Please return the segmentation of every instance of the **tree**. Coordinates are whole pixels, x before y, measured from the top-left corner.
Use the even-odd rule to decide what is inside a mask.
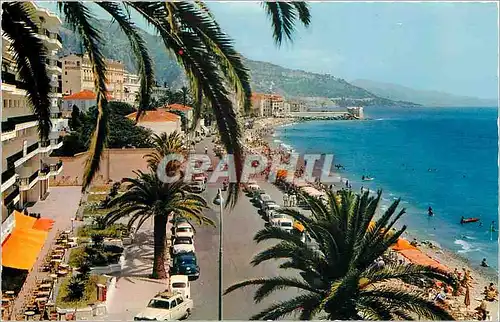
[[[266,249],[255,256],[251,262],[255,266],[270,260],[281,260],[280,269],[291,269],[300,272],[296,277],[285,276],[269,277],[244,281],[231,286],[226,290],[225,295],[240,288],[252,285],[259,286],[253,299],[258,302],[277,290],[295,288],[300,291],[296,297],[275,304],[252,317],[252,319],[273,320],[298,312],[301,320],[311,319],[322,315],[329,320],[379,320],[436,319],[453,320],[452,316],[446,311],[427,299],[427,295],[422,290],[410,286],[417,278],[430,278],[439,280],[452,285],[453,280],[449,273],[431,267],[416,265],[401,265],[397,263],[386,264],[382,269],[374,267],[374,261],[385,253],[398,239],[405,230],[405,226],[398,230],[392,229],[400,217],[405,213],[404,209],[396,213],[400,200],[396,201],[374,222],[375,213],[381,198],[381,191],[374,197],[370,197],[368,192],[359,195],[343,190],[338,201],[334,193],[329,192],[326,203],[314,197],[304,196],[312,211],[311,217],[307,217],[295,210],[289,208],[279,211],[302,223],[312,242],[304,242],[300,236],[286,232],[276,227],[268,227],[256,233],[254,240],[259,243],[278,239],[279,243]],[[409,284],[410,288],[402,287],[403,281]]]
[[[251,91],[249,74],[240,56],[233,47],[232,40],[223,32],[212,14],[202,1],[188,2],[138,2],[126,1],[122,3],[114,2],[99,2],[95,3],[110,15],[128,37],[141,80],[138,119],[144,107],[150,106],[151,90],[155,83],[151,59],[143,38],[130,17],[130,11],[135,11],[144,18],[161,37],[167,50],[173,53],[185,71],[196,102],[200,102],[204,96],[210,103],[216,117],[222,140],[228,152],[234,154],[236,159],[236,171],[240,177],[242,169],[242,149],[240,141],[241,133],[236,117],[236,110],[229,99],[227,85],[236,92],[240,104],[247,110],[250,106]],[[31,6],[25,3],[15,2],[2,2],[2,23],[3,35],[10,39],[20,77],[28,86],[27,96],[39,121],[39,130],[42,141],[47,138],[51,125],[50,121],[49,80],[45,66],[46,51],[41,40],[37,38],[38,28],[32,17]],[[98,115],[89,148],[89,154],[85,168],[82,189],[86,190],[96,175],[109,132],[108,123],[109,112],[106,95],[106,64],[101,48],[105,45],[93,23],[94,16],[84,2],[67,2],[58,2],[58,6],[66,21],[82,40],[84,48],[88,54],[94,77]],[[310,24],[310,13],[307,5],[302,2],[263,2],[267,13],[271,18],[274,39],[277,45],[281,44],[284,38],[291,40],[297,18],[306,26]],[[234,202],[238,190],[236,183],[229,188]],[[194,104],[199,109],[201,104]]]
[[[160,134],[153,134],[151,139],[151,143],[154,150],[150,153],[144,156],[147,160],[148,166],[152,171],[156,171],[158,165],[162,160],[166,156],[170,154],[186,154],[186,150],[183,144],[182,136],[179,132],[175,131],[169,134],[164,132]]]
[[[201,196],[186,192],[187,185],[181,180],[173,183],[165,183],[160,180],[155,172],[143,173],[139,171],[136,179],[127,178],[122,181],[128,185],[126,192],[110,202],[110,207],[118,206],[116,210],[112,211],[105,217],[108,224],[113,223],[123,218],[128,217],[128,228],[137,223],[137,228],[141,227],[148,219],[153,218],[154,224],[153,228],[154,234],[154,259],[152,277],[162,279],[167,277],[164,263],[166,252],[166,226],[171,213],[196,221],[200,224],[205,224],[214,225],[213,221],[203,215],[203,211],[207,206],[206,202]]]
[[[79,108],[75,105],[73,105],[72,109],[71,118],[69,122],[70,129],[73,131],[77,130],[81,125],[81,120],[80,122],[81,117],[81,113]]]

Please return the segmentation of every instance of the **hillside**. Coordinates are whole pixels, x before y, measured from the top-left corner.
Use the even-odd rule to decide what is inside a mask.
[[[352,81],[351,83],[357,86],[364,88],[378,96],[392,100],[401,100],[414,102],[426,106],[451,107],[472,107],[497,106],[497,101],[490,99],[483,99],[474,97],[460,96],[437,91],[431,91],[417,90],[403,86],[389,83],[378,82],[360,79]]]
[[[266,92],[273,91],[289,97],[309,97],[330,98],[330,102],[358,105],[396,105],[411,106],[415,104],[404,102],[397,102],[378,97],[365,89],[352,85],[344,80],[331,75],[311,73],[305,71],[288,69],[271,63],[256,61],[245,59],[246,64],[250,70],[252,85],[252,89],[257,92]],[[160,38],[141,30],[149,48],[155,63],[155,72],[158,83],[166,83],[175,88],[181,87],[184,76],[177,63],[166,51]],[[106,45],[103,49],[104,55],[109,58],[123,61],[127,70],[134,72],[136,68],[126,37],[116,24],[111,24],[107,21],[99,20],[97,28],[102,30],[102,39]],[[62,27],[60,32],[63,42],[63,49],[59,55],[63,56],[72,53],[82,53],[82,47],[78,37],[70,29]]]

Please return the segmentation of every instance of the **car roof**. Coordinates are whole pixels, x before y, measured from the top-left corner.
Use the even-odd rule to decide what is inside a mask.
[[[177,228],[192,228],[191,224],[187,222],[181,222],[177,224],[176,227]]]
[[[159,298],[163,299],[168,300],[174,297],[178,296],[178,294],[174,294],[174,293],[167,291],[163,291],[165,292],[161,292],[156,295],[155,298]]]
[[[182,282],[187,283],[188,281],[188,276],[184,275],[171,275],[170,278],[170,284],[178,282]]]

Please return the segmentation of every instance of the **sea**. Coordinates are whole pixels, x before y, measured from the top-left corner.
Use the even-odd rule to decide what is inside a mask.
[[[300,154],[309,153],[313,154],[330,153],[334,155],[334,163],[343,165],[345,169],[338,171],[343,178],[349,180],[353,189],[367,188],[373,191],[383,189],[382,211],[396,199],[401,198],[400,207],[405,207],[407,212],[399,222],[408,226],[409,234],[418,236],[422,240],[430,240],[478,265],[484,257],[488,264],[498,270],[498,147],[497,108],[399,108],[371,107],[365,109],[365,120],[345,121],[311,121],[278,128],[275,134],[275,141],[291,147]],[[459,224],[461,217],[479,217],[482,224],[476,223]],[[430,218],[427,211],[429,206],[433,208],[434,216]],[[371,181],[361,181],[363,175],[375,178]],[[490,231],[491,224],[495,227],[495,232]]]

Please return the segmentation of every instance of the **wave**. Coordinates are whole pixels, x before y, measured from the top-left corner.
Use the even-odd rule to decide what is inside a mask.
[[[466,241],[461,239],[458,239],[454,241],[454,244],[459,245],[463,248],[462,249],[457,251],[459,253],[464,253],[475,252],[480,250],[480,248],[474,248],[471,244]]]

